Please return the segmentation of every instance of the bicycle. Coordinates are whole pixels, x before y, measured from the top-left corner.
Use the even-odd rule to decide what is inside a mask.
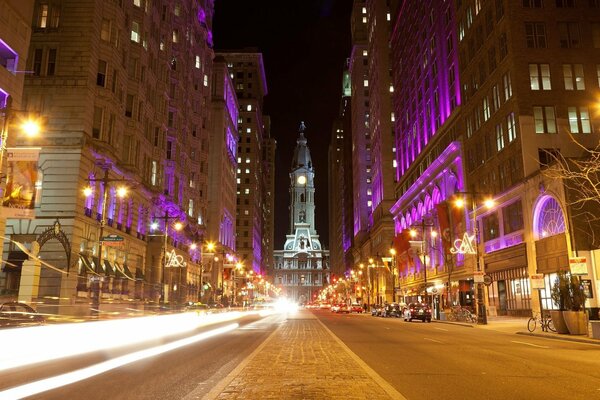
[[[553,322],[549,314],[543,315],[540,313],[534,313],[536,314],[528,319],[527,327],[529,332],[534,332],[537,327],[538,322],[543,332],[547,332],[548,331],[552,332],[556,332]]]
[[[452,307],[446,317],[448,321],[463,321],[471,323],[475,323],[477,321],[477,317],[471,313],[469,309],[460,306]]]

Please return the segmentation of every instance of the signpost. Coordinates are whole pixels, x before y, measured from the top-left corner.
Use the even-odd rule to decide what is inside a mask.
[[[530,280],[532,290],[533,289],[544,289],[545,287],[544,275],[543,273],[541,274],[534,274],[530,275]]]
[[[115,247],[122,246],[124,243],[124,238],[115,234],[113,234],[106,236],[102,237],[100,241],[101,241],[104,246],[111,246]]]
[[[587,275],[588,271],[587,270],[587,262],[586,257],[570,257],[569,260],[569,264],[571,273],[575,275]]]

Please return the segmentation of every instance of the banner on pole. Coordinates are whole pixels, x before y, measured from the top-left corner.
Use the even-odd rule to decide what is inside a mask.
[[[39,148],[9,148],[6,150],[7,158],[7,179],[2,201],[2,213],[5,218],[30,219],[36,218],[34,210],[36,197],[36,184],[38,176],[38,170]]]

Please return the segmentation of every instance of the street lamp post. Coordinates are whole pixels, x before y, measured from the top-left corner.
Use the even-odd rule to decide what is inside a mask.
[[[98,247],[99,251],[98,256],[98,264],[97,268],[103,268],[103,247],[104,229],[106,225],[106,211],[108,196],[108,184],[115,182],[128,182],[128,180],[123,178],[118,178],[114,179],[109,177],[110,165],[103,164],[99,167],[103,170],[104,174],[102,178],[92,178],[86,179],[89,183],[98,181],[102,183],[101,203],[101,212],[99,232],[98,243]],[[100,278],[93,275],[91,284],[92,300],[92,315],[96,316],[99,312],[100,300]],[[122,186],[117,189],[117,195],[122,199],[127,193],[126,187]],[[93,189],[89,186],[84,189],[84,195],[88,197],[93,194]]]
[[[392,302],[396,303],[396,275],[395,271],[396,267],[396,251],[394,248],[390,248],[390,253],[392,257],[392,268],[391,272],[392,278]]]
[[[159,302],[161,306],[164,306],[165,300],[165,273],[167,266],[167,257],[168,235],[168,225],[170,220],[178,219],[178,215],[170,215],[167,209],[163,216],[154,217],[156,219],[163,220],[164,224],[164,231],[163,235],[164,239],[163,246],[163,261],[161,266],[160,291],[160,297]],[[177,231],[181,230],[183,226],[181,222],[176,222],[173,228]],[[151,227],[153,230],[158,228],[158,224],[156,221],[152,223]]]
[[[425,220],[425,216],[423,216],[421,226],[422,237],[421,246],[421,252],[423,265],[424,275],[424,282],[425,300],[430,306],[434,305],[429,303],[429,296],[427,290],[427,279],[428,257],[429,249],[427,248],[426,231],[427,226],[432,228],[430,234],[431,238],[437,237],[437,232],[433,230],[434,223],[427,224]],[[417,232],[413,228],[410,231],[410,236],[414,238],[417,236]]]
[[[476,269],[478,272],[482,272],[482,267],[480,262],[479,243],[480,241],[479,236],[479,232],[476,213],[477,211],[476,196],[481,194],[474,192],[460,192],[457,194],[470,195],[471,197],[471,211],[473,215],[473,230],[475,245]],[[483,282],[477,282],[476,291],[478,323],[483,325],[487,324],[487,312],[484,297],[484,287]],[[490,209],[495,205],[492,199],[487,199],[483,202],[486,208]],[[459,207],[464,206],[464,200],[460,198],[456,201],[455,205]]]

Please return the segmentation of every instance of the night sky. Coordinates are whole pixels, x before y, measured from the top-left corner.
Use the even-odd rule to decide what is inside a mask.
[[[333,121],[339,111],[342,73],[346,58],[350,56],[350,14],[352,6],[352,0],[265,0],[261,1],[237,0],[216,0],[213,33],[216,52],[255,46],[263,54],[267,80],[268,94],[265,100],[265,114],[271,116],[271,134],[277,141],[276,159],[275,220],[275,250],[283,248],[285,236],[288,231],[289,173],[300,121],[305,121],[307,128],[306,134],[316,173],[316,227],[324,246],[329,249],[328,232],[327,153]]]

